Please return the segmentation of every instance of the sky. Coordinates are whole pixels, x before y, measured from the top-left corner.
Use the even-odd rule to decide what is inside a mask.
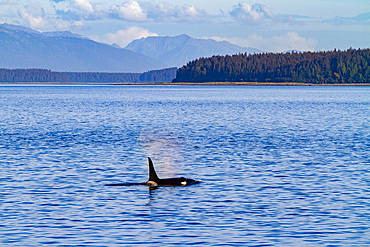
[[[40,31],[70,31],[87,37],[100,42],[111,44],[115,43],[123,47],[133,40],[150,36],[174,36],[182,34],[186,34],[195,38],[210,38],[219,41],[228,41],[239,46],[256,48],[268,52],[280,52],[289,50],[310,51],[356,48],[369,48],[370,40],[370,0],[226,0],[189,0],[185,1],[175,0],[128,1],[122,0],[0,0],[0,23],[6,23],[25,26]]]

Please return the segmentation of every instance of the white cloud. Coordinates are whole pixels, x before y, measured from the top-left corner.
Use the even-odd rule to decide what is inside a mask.
[[[233,6],[232,12],[231,10],[230,12],[230,16],[236,20],[240,21],[244,23],[253,24],[259,24],[264,22],[268,20],[272,20],[276,19],[272,12],[267,6],[259,4],[250,5],[246,3],[240,3],[237,5]]]
[[[147,19],[146,15],[141,7],[138,2],[134,1],[130,1],[130,2],[123,3],[122,5],[114,6],[116,5],[111,6],[111,10],[113,14],[118,16],[120,18],[125,20],[136,21],[144,21]]]
[[[128,21],[140,22],[144,21],[157,22],[175,22],[188,21],[192,22],[197,21],[203,21],[207,19],[207,15],[205,10],[199,9],[191,5],[172,5],[167,2],[162,2],[157,4],[149,2],[140,3],[136,1],[126,1],[118,5],[112,5],[107,8],[97,4],[90,0],[49,0],[52,1],[57,14],[62,18],[72,20],[107,19],[118,19]]]
[[[137,39],[144,38],[151,36],[158,36],[158,34],[157,33],[153,33],[146,29],[136,26],[131,26],[126,29],[122,30],[118,30],[117,32],[113,33],[108,33],[101,37],[95,37],[95,40],[106,43],[111,44],[117,44],[122,47],[124,48],[126,46],[132,41]]]
[[[19,16],[25,21],[26,21],[31,28],[44,28],[47,24],[47,23],[44,19],[45,14],[44,10],[39,4],[35,3],[31,3],[26,5],[18,11]]]
[[[18,4],[17,1],[13,0],[0,0],[0,5],[17,5]]]
[[[370,12],[366,12],[364,13],[363,13],[354,17],[337,17],[329,19],[326,19],[321,22],[325,23],[330,23],[336,25],[354,25],[358,24],[363,25],[370,25]]]
[[[44,9],[37,3],[32,3],[26,5],[22,8],[18,10],[18,14],[21,19],[21,23],[17,24],[26,25],[31,28],[44,31],[53,30],[51,31],[58,30],[79,30],[84,27],[84,23],[80,21],[68,21],[55,18],[53,15],[46,15]]]
[[[51,20],[51,28],[48,28],[52,31],[57,30],[63,31],[70,30],[75,31],[83,29],[85,25],[82,21],[69,21],[55,20]]]
[[[62,1],[50,0],[54,3],[52,5],[55,11],[58,16],[66,20],[90,20],[103,19],[108,16],[108,10],[101,5],[97,4],[90,0],[66,0]]]
[[[185,11],[186,15],[193,17],[198,16],[199,14],[197,9],[193,6],[185,6]]]
[[[208,18],[205,10],[198,9],[194,6],[190,5],[179,6],[179,5],[174,6],[169,3],[163,2],[164,3],[159,3],[155,5],[150,4],[145,6],[147,10],[149,18],[155,21],[176,22],[184,21],[188,21],[192,22],[201,20],[202,21]]]
[[[45,16],[45,12],[43,8],[40,4],[36,3],[32,3],[25,5],[25,7],[26,11],[32,15],[37,16]]]
[[[234,44],[244,47],[250,47],[259,49],[263,51],[270,52],[281,52],[290,50],[307,51],[314,51],[317,44],[317,40],[300,36],[297,32],[288,32],[280,36],[266,37],[268,38],[255,34],[251,35],[246,38],[232,37],[233,38],[215,37],[210,37],[217,41],[227,41]]]
[[[70,0],[72,6],[73,6],[81,11],[86,13],[88,14],[92,14],[94,12],[94,8],[90,0]]]
[[[21,17],[21,18],[25,20],[31,28],[44,28],[46,25],[46,23],[43,17],[39,16],[34,16],[31,14],[27,12],[23,9],[22,8],[19,12],[19,14]]]

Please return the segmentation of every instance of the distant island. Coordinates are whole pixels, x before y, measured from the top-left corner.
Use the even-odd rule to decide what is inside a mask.
[[[0,82],[7,83],[24,83],[28,82],[33,83],[41,82],[48,83],[65,83],[69,82],[76,83],[158,83],[171,81],[175,77],[177,68],[171,68],[158,70],[154,70],[142,73],[115,73],[93,72],[57,72],[45,69],[0,69]]]
[[[173,82],[193,83],[208,82],[224,82],[245,83],[249,82],[264,83],[287,83],[291,82],[317,84],[337,84],[366,83],[370,83],[370,49],[349,49],[345,51],[336,50],[332,51],[308,52],[264,53],[250,55],[245,53],[243,54],[220,56],[213,56],[209,58],[200,58],[190,62],[178,70],[176,77]]]

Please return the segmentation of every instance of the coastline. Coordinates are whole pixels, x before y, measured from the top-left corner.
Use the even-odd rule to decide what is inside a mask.
[[[165,82],[163,83],[115,83],[112,85],[166,85],[177,86],[175,85],[184,86],[370,86],[370,83],[349,83],[337,84],[339,83],[333,84],[319,84],[309,83],[289,82],[275,83],[269,82],[265,82],[261,83],[257,82]]]
[[[147,85],[154,86],[159,86],[163,85],[168,86],[370,86],[370,83],[335,83],[331,84],[327,83],[321,84],[310,83],[292,82],[163,82],[157,83],[151,82],[145,83],[141,82],[135,83],[131,82],[123,83],[110,83],[84,82],[86,83],[78,82],[0,82],[0,85],[40,85],[44,84],[51,85],[108,85],[123,86],[127,85],[132,86],[138,85],[139,86]]]

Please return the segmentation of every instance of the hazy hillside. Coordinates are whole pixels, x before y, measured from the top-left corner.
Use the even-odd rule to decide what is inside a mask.
[[[0,69],[0,82],[10,83],[33,82],[39,83],[40,82],[51,82],[64,83],[68,82],[79,83],[109,83],[107,84],[116,83],[147,83],[170,82],[175,78],[176,74],[177,68],[170,68],[150,71],[142,73],[115,73],[93,72],[59,72],[43,69]]]
[[[11,69],[20,68],[38,68],[49,69],[55,71],[82,72],[142,72],[164,68],[165,64],[155,59],[124,49],[116,48],[112,46],[96,42],[84,37],[67,32],[50,32],[42,33],[25,27],[3,24],[0,27],[0,68],[7,68]]]
[[[186,35],[181,35],[173,37],[149,37],[133,41],[124,48],[144,55],[152,57],[160,61],[164,62],[167,66],[171,67],[173,66],[180,67],[192,60],[202,57],[209,57],[215,55],[221,55],[241,53],[253,53],[260,52],[259,50],[252,48],[244,48],[225,41],[219,42],[209,39],[196,39]]]

